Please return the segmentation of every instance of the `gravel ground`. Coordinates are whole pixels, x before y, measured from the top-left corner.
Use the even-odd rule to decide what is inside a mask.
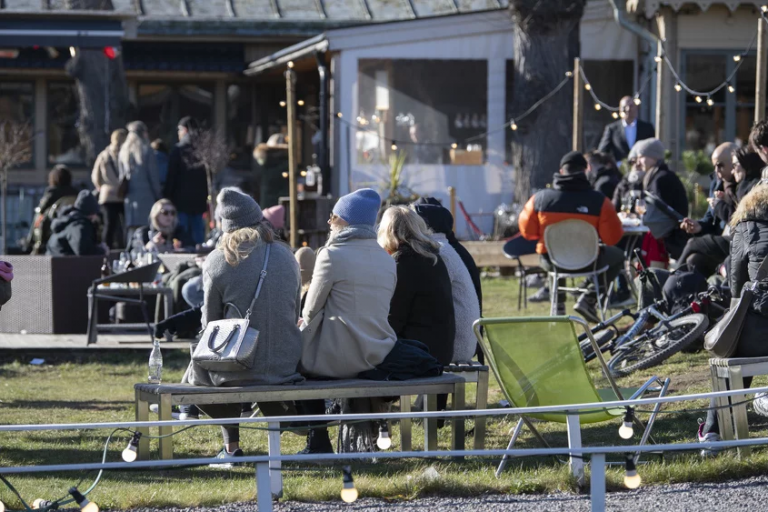
[[[644,487],[637,491],[609,493],[607,499],[607,511],[624,511],[628,510],[664,512],[750,511],[763,510],[768,499],[768,476],[742,480],[711,484],[684,484]],[[427,498],[404,502],[388,502],[376,499],[361,499],[350,505],[339,502],[323,502],[311,503],[297,502],[275,503],[275,512],[339,512],[362,511],[367,512],[394,511],[439,512],[447,511],[492,512],[511,510],[529,512],[579,512],[591,510],[589,495],[556,494],[552,495],[490,495],[471,498]],[[257,512],[256,502],[230,504],[213,508],[179,509],[135,509],[130,512]]]

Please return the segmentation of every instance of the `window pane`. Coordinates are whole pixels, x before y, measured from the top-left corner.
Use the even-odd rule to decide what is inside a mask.
[[[180,119],[186,116],[190,116],[195,119],[203,126],[209,127],[213,126],[213,115],[214,89],[212,84],[140,84],[138,90],[138,119],[144,122],[148,127],[151,139],[160,138],[170,147],[177,142],[177,124]]]
[[[739,146],[748,144],[749,134],[754,123],[754,106],[737,106],[736,111],[736,137],[734,142]]]
[[[29,158],[23,163],[27,165],[32,163],[32,134],[34,130],[34,87],[32,83],[20,82],[0,82],[0,120],[8,120],[23,126],[28,127],[30,143],[29,144]]]
[[[753,54],[748,56],[743,57],[743,61],[736,74],[735,83],[737,103],[742,104],[754,105],[756,90],[756,58]]]
[[[726,71],[726,60],[727,56],[723,54],[690,54],[686,56],[686,65],[685,82],[691,89],[702,92],[707,92],[717,87],[727,78]],[[710,98],[716,103],[724,103],[727,91],[724,87]],[[695,99],[689,96],[687,100],[692,103]]]
[[[253,123],[252,87],[239,84],[232,84],[227,87],[227,141],[230,154],[230,165],[236,168],[248,169],[251,165],[255,127]]]
[[[78,131],[79,121],[79,106],[76,88],[73,82],[53,82],[48,84],[48,165],[63,164],[76,167],[85,166],[85,151],[81,144]]]
[[[703,150],[708,154],[712,153],[717,145],[725,141],[725,107],[716,105],[712,108],[705,106],[687,106],[686,112],[685,148],[689,150]]]
[[[365,128],[357,129],[357,150],[359,163],[387,162],[390,154],[401,151],[405,152],[407,164],[438,164],[481,165],[485,159],[487,120],[487,62],[483,60],[360,60],[358,87],[359,111],[356,118],[349,121]],[[452,143],[457,145],[456,149],[451,148]]]

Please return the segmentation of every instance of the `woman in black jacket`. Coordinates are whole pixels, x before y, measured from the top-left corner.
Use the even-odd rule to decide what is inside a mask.
[[[439,245],[431,239],[426,224],[414,211],[402,206],[393,206],[384,213],[378,231],[378,242],[397,262],[397,284],[390,305],[389,322],[399,339],[408,339],[422,342],[429,348],[429,352],[443,365],[451,364],[453,356],[453,343],[455,336],[455,321],[452,291],[448,270],[439,255]]]

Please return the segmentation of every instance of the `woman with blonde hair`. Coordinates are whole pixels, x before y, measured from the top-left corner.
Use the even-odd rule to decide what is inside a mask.
[[[133,228],[144,225],[147,221],[153,204],[162,197],[156,159],[149,143],[147,126],[141,121],[135,121],[128,124],[128,135],[119,152],[119,167],[120,179],[128,182],[128,190],[124,199],[125,215],[125,223],[127,228]]]
[[[192,245],[186,232],[179,226],[177,209],[169,199],[161,199],[152,206],[149,217],[150,222],[149,227],[137,230],[135,237],[141,237],[141,243],[146,250],[161,253],[166,253],[176,251]]]
[[[127,137],[127,132],[124,128],[112,131],[110,145],[99,154],[95,161],[91,176],[92,181],[99,195],[99,203],[104,221],[102,240],[111,248],[121,248],[125,241],[122,228],[124,212],[124,206],[120,188],[120,178],[118,162],[120,150]]]
[[[247,370],[231,372],[206,371],[192,362],[187,376],[191,384],[203,386],[221,386],[274,385],[299,382],[303,380],[297,369],[302,350],[301,336],[297,323],[300,313],[300,294],[301,280],[298,266],[290,248],[285,244],[276,240],[271,230],[263,221],[262,208],[250,197],[233,189],[225,188],[218,195],[217,202],[220,206],[222,234],[216,250],[209,254],[203,266],[204,303],[202,309],[202,328],[210,322],[227,318],[244,318],[254,296],[259,278],[266,261],[266,274],[260,292],[250,316],[250,326],[260,331],[253,367]],[[239,429],[236,424],[222,427],[225,446],[217,457],[225,460],[244,455],[239,446]],[[241,404],[213,404],[198,406],[203,412],[214,418],[240,417]],[[287,413],[280,403],[259,403],[262,411],[270,415]]]
[[[446,266],[439,255],[440,245],[431,238],[431,233],[425,222],[413,211],[403,206],[392,206],[384,212],[378,231],[378,243],[396,260],[397,284],[390,303],[389,322],[399,339],[417,340],[425,344],[433,356],[443,365],[450,364],[453,360],[455,331],[455,317],[450,277]]]

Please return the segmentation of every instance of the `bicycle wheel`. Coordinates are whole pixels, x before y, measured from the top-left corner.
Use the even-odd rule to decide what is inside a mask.
[[[610,344],[613,340],[615,336],[615,331],[609,328],[598,332],[593,335],[597,343],[600,348],[601,352],[605,352],[610,348]],[[580,348],[582,351],[585,362],[592,361],[596,356],[591,343],[588,338],[579,343]]]
[[[620,347],[608,363],[608,367],[613,376],[620,377],[628,375],[635,371],[650,368],[659,364],[692,343],[702,335],[708,326],[709,322],[707,316],[700,314],[690,314],[669,322],[669,329],[663,326],[657,327],[640,335],[639,337]]]

